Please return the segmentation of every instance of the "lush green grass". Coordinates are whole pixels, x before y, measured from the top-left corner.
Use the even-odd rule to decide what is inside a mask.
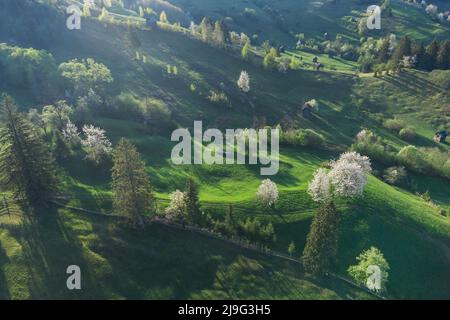
[[[407,144],[383,128],[380,121],[398,116],[418,128],[419,136],[416,145],[437,146],[431,139],[434,128],[426,116],[434,113],[437,104],[444,112],[449,103],[444,91],[426,74],[415,72],[377,78],[303,70],[286,74],[268,71],[240,60],[233,55],[178,34],[159,31],[137,31],[142,47],[136,48],[130,46],[125,29],[86,22],[80,32],[68,32],[47,48],[59,62],[74,58],[92,57],[110,67],[115,80],[108,94],[113,97],[125,91],[142,99],[149,97],[170,107],[175,125],[191,128],[194,120],[204,119],[204,126],[223,128],[251,127],[254,117],[264,117],[268,125],[276,125],[285,116],[290,116],[298,127],[311,128],[323,134],[329,143],[343,150],[351,144],[356,133],[365,127],[375,131],[396,148]],[[348,298],[347,290],[331,283],[318,284],[305,279],[296,266],[244,253],[222,243],[197,236],[154,226],[144,231],[133,230],[104,219],[85,218],[70,212],[50,210],[32,225],[21,225],[17,220],[3,221],[0,230],[0,283],[8,283],[0,289],[0,296],[15,298],[290,298]],[[106,113],[89,121],[104,128],[114,143],[126,136],[137,146],[147,164],[147,169],[158,196],[167,200],[169,192],[183,188],[188,176],[199,184],[203,209],[217,217],[223,216],[231,202],[238,218],[257,217],[275,224],[278,239],[275,248],[285,252],[290,241],[295,241],[300,255],[316,206],[306,193],[307,184],[322,162],[337,156],[337,152],[330,152],[282,147],[280,173],[273,178],[280,188],[280,200],[275,211],[264,210],[255,200],[256,189],[262,179],[258,168],[249,166],[174,166],[169,159],[173,144],[169,140],[170,132],[153,133],[149,127],[125,116],[113,118]],[[342,275],[360,252],[373,244],[382,250],[391,266],[391,275],[388,294],[394,298],[449,298],[448,271],[448,247],[450,243],[450,220],[438,215],[438,211],[407,190],[397,189],[371,177],[364,197],[352,204],[339,204],[343,220],[338,270]],[[111,211],[110,162],[96,168],[78,156],[62,161],[67,195],[72,197],[71,204],[106,212]],[[417,176],[419,192],[427,191],[443,205],[450,205],[449,180]],[[66,265],[79,263],[86,272],[86,289],[79,293],[69,293],[64,289]],[[248,70],[252,80],[250,97],[254,107],[238,91],[235,84],[241,70]],[[231,106],[211,104],[205,97],[210,90],[221,88],[229,95]],[[320,108],[312,119],[304,119],[298,112],[304,102],[313,98],[319,99]],[[163,73],[167,64],[177,65],[179,76],[169,78]],[[11,92],[22,100],[24,110],[36,103],[19,92]],[[137,50],[149,58],[146,64],[134,58]],[[275,276],[267,279],[267,270],[275,270]],[[198,86],[196,93],[188,89],[193,82]],[[339,61],[335,68],[346,68]],[[322,32],[317,25],[310,30]],[[286,0],[282,5],[293,4]]]
[[[332,71],[348,73],[355,73],[358,69],[358,63],[337,57],[330,57],[326,54],[315,54],[298,50],[294,52],[288,52],[287,56],[294,56],[297,58],[302,59],[301,62],[306,63],[308,69],[313,69],[313,64],[312,60],[317,57],[319,62],[325,66],[323,70],[328,71]]]
[[[0,217],[0,299],[7,299],[201,299],[335,299],[352,297],[367,298],[368,296],[341,283],[329,282],[325,284],[306,278],[301,272],[297,264],[263,256],[245,251],[217,240],[206,239],[202,236],[154,225],[138,231],[108,218],[85,217],[66,210],[45,209],[35,213],[37,218],[32,224],[20,222],[20,218]],[[69,291],[66,287],[66,267],[74,264],[80,266],[82,274],[82,290]]]

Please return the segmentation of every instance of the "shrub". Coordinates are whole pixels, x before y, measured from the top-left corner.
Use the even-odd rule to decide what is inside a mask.
[[[215,103],[225,103],[225,105],[229,101],[227,96],[225,93],[211,90],[207,98],[208,98],[209,101]]]
[[[415,139],[416,135],[416,133],[415,128],[411,127],[408,127],[401,129],[399,133],[399,137],[404,140],[407,141],[411,141]]]
[[[351,150],[356,151],[363,155],[369,156],[372,160],[388,165],[392,165],[396,163],[395,154],[389,151],[387,147],[381,139],[373,133],[367,130],[364,130],[357,135],[357,141],[351,146]]]
[[[137,97],[130,93],[126,92],[122,92],[121,94],[117,96],[113,99],[112,106],[110,110],[110,116],[113,116],[128,119],[132,118],[137,120],[140,116],[143,105],[141,100]]]
[[[404,126],[402,122],[398,120],[394,119],[389,119],[384,121],[383,126],[388,129],[394,132],[398,133],[402,130]]]
[[[325,141],[324,137],[315,131],[311,129],[298,129],[296,130],[289,130],[285,132],[281,132],[280,137],[281,143],[283,143],[292,146],[301,146],[322,147],[325,145]]]
[[[323,136],[311,129],[306,129],[301,131],[300,136],[299,135],[301,145],[306,146],[322,146],[325,144],[325,140]]]
[[[403,185],[406,183],[407,179],[407,172],[404,167],[389,167],[384,171],[383,178],[387,183],[394,185]]]
[[[423,148],[421,150],[426,160],[433,169],[435,173],[443,177],[450,178],[450,155],[449,151],[442,151],[438,148]]]
[[[410,145],[405,147],[401,149],[397,155],[398,161],[408,168],[419,173],[429,174],[433,172],[432,168],[426,160],[425,156],[419,149],[415,147]]]

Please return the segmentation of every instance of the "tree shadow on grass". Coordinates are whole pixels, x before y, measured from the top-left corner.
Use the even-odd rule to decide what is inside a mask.
[[[55,207],[47,207],[31,208],[24,208],[24,212],[28,213],[21,226],[17,231],[16,237],[23,249],[25,262],[29,276],[29,281],[28,285],[32,299],[80,299],[89,298],[96,295],[94,291],[88,290],[68,290],[66,283],[67,279],[70,275],[66,273],[68,266],[73,265],[78,265],[81,269],[81,281],[83,289],[83,283],[92,283],[90,271],[83,255],[82,245],[73,233],[67,229],[65,220]]]
[[[6,253],[0,242],[0,300],[9,300],[10,298],[10,294],[6,279],[6,277],[4,273],[4,266],[9,260],[8,255],[7,257]]]

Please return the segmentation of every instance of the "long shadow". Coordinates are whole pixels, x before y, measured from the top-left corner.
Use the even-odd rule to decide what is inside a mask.
[[[0,242],[0,300],[7,300],[11,299],[9,289],[7,284],[6,277],[4,273],[4,268],[5,264],[9,261],[9,259],[6,254],[6,253]]]
[[[96,292],[91,290],[68,290],[66,283],[69,276],[66,272],[69,265],[78,265],[81,269],[81,281],[83,289],[83,283],[92,283],[90,272],[83,255],[82,245],[76,237],[66,228],[64,220],[56,208],[52,207],[44,207],[32,208],[28,207],[23,210],[28,213],[28,218],[24,219],[17,238],[23,248],[25,262],[30,277],[28,285],[32,299],[82,299],[92,297]]]

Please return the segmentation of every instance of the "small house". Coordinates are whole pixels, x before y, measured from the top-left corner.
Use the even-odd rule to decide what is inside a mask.
[[[435,141],[439,142],[440,143],[445,143],[446,141],[447,135],[448,137],[448,132],[444,130],[440,131],[439,131],[435,133],[435,138],[434,136]]]

